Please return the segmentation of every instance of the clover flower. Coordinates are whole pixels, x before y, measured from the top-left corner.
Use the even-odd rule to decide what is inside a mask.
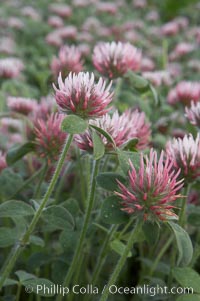
[[[112,117],[108,114],[105,115],[101,118],[97,120],[91,121],[90,124],[94,125],[102,129],[108,133],[112,137],[114,141],[116,146],[119,147],[129,140],[131,137],[134,138],[136,137],[136,133],[135,129],[130,125],[132,124],[128,124],[128,119],[125,115],[121,116],[119,115],[118,111],[115,111]],[[83,150],[92,151],[93,149],[92,135],[92,131],[89,129],[82,134],[78,135],[75,136],[75,141],[79,148]],[[113,147],[112,143],[107,140],[102,134],[101,136],[102,142],[103,142],[107,150],[111,150],[114,148]]]
[[[167,71],[149,71],[147,72],[143,72],[142,75],[145,78],[150,81],[153,85],[157,86],[166,85],[164,86],[169,86],[171,84],[172,80],[169,72]]]
[[[115,78],[123,76],[128,70],[136,71],[140,69],[141,59],[141,51],[136,48],[129,43],[115,42],[109,43],[101,43],[95,46],[93,53],[93,63],[95,67],[101,74],[110,78]]]
[[[58,80],[58,84],[59,88],[54,87],[55,91],[55,95],[56,101],[61,111],[70,114],[74,114],[78,115],[83,118],[95,118],[100,117],[106,113],[109,109],[107,108],[108,104],[112,101],[113,93],[114,92],[110,92],[111,82],[107,87],[105,82],[101,77],[96,84],[94,76],[93,72],[92,74],[81,72],[77,74],[71,73],[63,81],[60,73]]]
[[[177,84],[176,87],[171,90],[168,95],[168,103],[172,105],[173,105],[180,102],[187,106],[190,105],[191,101],[198,102],[200,99],[200,83],[198,82],[190,82],[184,81]]]
[[[112,15],[116,15],[118,9],[116,3],[108,2],[100,2],[96,4],[96,6],[97,12],[102,13],[108,13]]]
[[[10,110],[15,112],[20,113],[24,115],[27,115],[32,112],[36,109],[38,105],[36,101],[37,100],[21,97],[15,97],[9,96],[7,99],[7,105]]]
[[[63,18],[66,18],[71,16],[72,15],[72,11],[71,7],[65,4],[57,3],[53,4],[52,3],[49,7],[49,10],[55,14]]]
[[[64,115],[57,113],[50,115],[47,121],[42,119],[38,119],[35,124],[34,132],[35,132],[36,151],[41,158],[47,158],[49,164],[57,160],[61,150],[66,138],[67,134],[61,131],[61,123],[64,117]]]
[[[77,47],[73,46],[62,46],[60,50],[58,55],[58,59],[57,57],[54,57],[51,64],[51,68],[52,72],[56,78],[58,76],[61,71],[62,75],[66,77],[70,72],[78,73],[79,72],[83,69],[83,63],[81,59],[81,53]]]
[[[181,168],[181,176],[185,178],[189,181],[190,181],[196,178],[200,175],[200,139],[198,134],[195,140],[191,134],[190,135],[186,135],[182,138],[184,139],[179,138],[175,138],[171,141],[168,142],[166,148],[166,152],[170,159],[173,163],[173,166],[177,169]]]
[[[145,119],[146,117],[144,112],[140,112],[136,109],[137,110],[133,110],[129,109],[130,110],[126,110],[122,115],[126,116],[127,120],[127,125],[125,126],[129,126],[128,125],[132,127],[132,131],[136,131],[136,136],[135,136],[138,140],[138,142],[136,146],[137,150],[142,150],[146,148],[149,144],[150,136],[151,134],[150,125]],[[133,134],[131,134],[132,138],[131,136],[130,139],[133,138]]]
[[[148,144],[150,136],[150,125],[145,122],[145,114],[142,112],[127,110],[120,116],[117,110],[111,117],[109,114],[104,115],[101,119],[91,121],[90,124],[94,125],[102,129],[108,133],[113,139],[117,148],[122,146],[132,139],[137,138],[138,140],[136,147],[138,150],[146,148]],[[75,136],[75,141],[79,148],[83,150],[89,151],[93,151],[92,132],[89,128],[82,134]],[[107,151],[113,150],[113,146],[111,142],[110,142],[101,134],[102,143],[103,142]]]
[[[10,37],[0,37],[0,53],[6,54],[9,55],[13,55],[16,51],[16,44],[14,40]]]
[[[25,26],[23,21],[19,18],[15,17],[10,17],[7,22],[8,27],[13,28],[18,30],[24,28],[24,26]]]
[[[177,35],[179,31],[179,27],[178,23],[174,21],[170,21],[170,22],[164,24],[161,28],[161,32],[163,36],[173,36]]]
[[[55,28],[59,28],[64,26],[64,23],[62,18],[58,16],[54,15],[52,17],[51,15],[48,19],[48,24],[53,27]]]
[[[176,207],[170,203],[172,203],[181,196],[178,192],[183,186],[183,180],[179,180],[177,181],[180,171],[176,171],[172,169],[173,164],[170,160],[168,156],[164,157],[164,151],[161,152],[160,158],[158,158],[157,152],[151,149],[149,157],[141,153],[139,170],[136,169],[130,160],[130,169],[128,177],[128,185],[125,185],[118,181],[119,192],[114,193],[122,199],[122,210],[132,215],[143,218],[144,220],[157,221],[166,220],[173,217],[176,218],[176,214],[171,210]]]
[[[21,60],[20,60],[16,58],[10,57],[8,58],[4,58],[0,59],[0,77],[5,78],[15,78],[19,76],[21,72],[24,68],[24,65]]]
[[[22,15],[30,18],[35,21],[39,21],[41,20],[41,16],[37,10],[31,6],[26,6],[21,9],[21,13]]]
[[[58,36],[56,32],[51,32],[46,36],[45,40],[47,44],[57,47],[60,47],[63,43],[62,39],[59,35]]]
[[[7,167],[6,159],[6,155],[4,154],[0,151],[0,172]]]
[[[196,103],[196,104],[192,101],[190,109],[189,107],[186,107],[185,110],[185,116],[187,117],[191,124],[192,124],[200,128],[200,102]]]
[[[194,51],[195,49],[195,45],[190,43],[182,42],[178,44],[177,44],[175,48],[169,56],[169,58],[171,61],[176,60],[182,57],[183,56],[188,54]]]

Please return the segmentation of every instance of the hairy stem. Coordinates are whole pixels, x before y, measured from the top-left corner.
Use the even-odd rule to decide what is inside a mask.
[[[81,253],[82,255],[82,251],[83,245],[88,227],[93,206],[95,193],[96,183],[96,178],[98,171],[99,161],[94,160],[93,163],[93,169],[91,177],[89,194],[88,196],[87,207],[85,217],[80,236],[74,255],[73,259],[66,276],[63,283],[63,286],[69,286],[69,285],[71,281],[78,263],[80,256]],[[58,295],[57,300],[57,301],[61,301],[62,299],[62,295]]]
[[[100,297],[100,301],[105,301],[108,299],[109,293],[109,287],[116,283],[116,281],[126,261],[126,259],[131,249],[141,227],[141,223],[139,222],[137,222],[135,226],[135,227],[131,233],[127,244],[122,255],[121,256],[112,274],[108,283],[105,288],[101,298]]]
[[[8,277],[12,270],[14,265],[18,258],[22,250],[26,245],[29,241],[30,236],[34,230],[37,223],[48,200],[51,195],[56,184],[65,160],[66,155],[72,142],[73,136],[71,133],[67,138],[59,160],[55,171],[47,190],[42,201],[33,218],[28,228],[20,241],[14,247],[9,255],[7,260],[3,267],[1,272],[0,285],[0,289],[1,289],[7,277]]]

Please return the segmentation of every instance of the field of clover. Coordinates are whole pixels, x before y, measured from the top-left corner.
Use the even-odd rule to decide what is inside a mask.
[[[200,84],[200,0],[27,0],[1,0],[0,7],[0,301],[113,301],[200,301]]]

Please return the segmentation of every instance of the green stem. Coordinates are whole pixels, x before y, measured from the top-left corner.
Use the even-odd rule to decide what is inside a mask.
[[[81,158],[80,149],[77,149],[77,157],[79,169],[80,181],[81,197],[82,195],[83,208],[84,206],[84,201],[86,197],[85,184],[85,180],[84,171],[83,164]]]
[[[187,185],[189,186],[184,187],[183,194],[183,201],[179,218],[179,225],[182,227],[184,227],[186,220],[186,213],[187,201],[190,188],[190,184]],[[173,280],[173,276],[172,269],[174,268],[176,259],[176,249],[173,249],[172,255],[171,258],[170,271],[168,281],[168,287],[170,288],[172,285]]]
[[[158,255],[155,260],[149,274],[150,278],[151,277],[156,269],[158,264],[165,253],[167,249],[168,249],[171,244],[173,240],[173,236],[171,236],[166,242],[161,249]]]
[[[106,256],[106,254],[105,254],[108,247],[108,245],[112,238],[118,227],[118,225],[116,226],[112,226],[111,229],[107,235],[107,236],[102,247],[98,258],[97,261],[93,275],[91,282],[93,286],[94,284],[95,286],[98,277],[100,273],[105,262]]]
[[[109,155],[108,154],[104,156],[104,160],[103,164],[102,169],[103,172],[107,171],[108,163],[110,159]]]
[[[83,260],[85,260],[85,254],[81,254],[79,260],[79,264],[77,268],[76,274],[74,279],[74,283],[76,284],[80,283],[79,280],[81,273],[81,269],[84,274],[82,264],[83,264]],[[67,301],[73,301],[75,296],[72,292],[70,295],[69,293],[69,300]]]
[[[184,227],[186,219],[186,212],[187,204],[188,196],[190,189],[190,184],[187,184],[189,185],[185,187],[183,191],[183,200],[180,214],[179,219],[179,225],[183,227]]]
[[[165,39],[164,38],[162,45],[162,57],[163,69],[166,70],[168,63],[168,41]]]
[[[115,89],[115,100],[118,101],[119,99],[119,97],[120,95],[123,82],[123,78],[118,78],[117,81]]]
[[[46,204],[50,197],[57,182],[59,176],[66,157],[66,155],[73,139],[73,135],[71,134],[67,137],[65,145],[63,149],[60,157],[55,171],[50,183],[42,201],[31,222],[27,230],[23,236],[20,242],[18,242],[14,248],[11,251],[10,255],[8,256],[9,260],[5,261],[8,263],[2,268],[2,274],[0,280],[0,289],[1,289],[6,279],[9,275],[11,271],[23,248],[29,241],[30,236],[34,229],[39,219]]]
[[[16,301],[20,301],[21,290],[22,286],[21,283],[18,283],[17,291],[16,296]]]
[[[130,226],[132,223],[133,225],[133,218],[130,218],[130,220],[123,229],[120,233],[118,239],[120,240],[126,232]]]
[[[90,188],[88,197],[87,206],[85,217],[80,236],[74,255],[73,259],[66,276],[63,282],[63,286],[69,286],[71,280],[77,266],[80,256],[81,253],[82,255],[82,251],[83,245],[88,227],[93,206],[95,193],[96,183],[96,178],[98,171],[99,161],[94,160],[93,163],[93,169],[91,177]],[[57,299],[55,300],[60,301],[62,300],[62,295],[58,295]]]
[[[68,162],[68,163],[64,171],[63,175],[60,180],[55,191],[54,200],[55,198],[55,203],[56,205],[59,201],[59,196],[63,187],[64,184],[66,180],[66,175],[69,174],[73,166],[73,163],[72,162]]]
[[[173,280],[173,275],[172,271],[175,265],[176,257],[176,248],[174,251],[174,248],[171,256],[170,269],[168,280],[168,283],[167,284],[169,288],[171,288]]]
[[[40,192],[42,183],[46,175],[48,168],[48,164],[46,161],[41,175],[39,179],[39,182],[36,188],[34,195],[34,199],[39,199],[40,197]]]
[[[141,222],[137,222],[135,226],[135,227],[131,233],[127,244],[122,255],[119,260],[113,272],[109,281],[104,290],[101,299],[100,297],[100,301],[106,301],[108,298],[109,294],[109,290],[110,286],[114,285],[126,261],[126,259],[132,247],[135,240],[142,225]]]

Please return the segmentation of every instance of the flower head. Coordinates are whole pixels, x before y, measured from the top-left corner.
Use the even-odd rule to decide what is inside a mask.
[[[196,104],[192,101],[190,109],[189,107],[186,107],[185,110],[185,115],[191,123],[192,124],[200,128],[200,102],[196,103]]]
[[[26,16],[32,19],[33,20],[38,21],[42,18],[41,17],[37,10],[31,6],[26,6],[22,8],[21,11],[22,15],[25,16]]]
[[[113,139],[115,143],[116,146],[119,147],[125,143],[131,138],[135,138],[136,136],[136,130],[132,127],[130,123],[128,123],[128,118],[124,115],[119,115],[118,111],[115,111],[112,117],[108,114],[105,115],[101,118],[97,120],[91,121],[90,124],[94,125],[102,129],[108,133]],[[82,134],[78,135],[75,136],[75,140],[79,148],[84,149],[82,150],[92,151],[93,149],[92,135],[92,131],[89,129]],[[106,139],[102,134],[101,136],[102,142],[103,142],[107,150],[112,150],[113,146],[111,142]]]
[[[180,171],[176,172],[172,169],[173,163],[170,161],[168,155],[165,159],[163,150],[159,159],[155,150],[151,149],[149,157],[142,154],[141,153],[139,170],[137,171],[130,160],[130,168],[128,179],[128,186],[123,185],[119,180],[118,185],[120,192],[116,192],[114,193],[122,199],[123,210],[129,214],[134,214],[142,217],[146,220],[156,221],[165,220],[170,217],[176,216],[172,210],[174,207],[171,203],[181,196],[177,193],[183,185],[182,180],[176,181]]]
[[[62,121],[64,117],[63,115],[56,113],[50,115],[48,120],[46,121],[42,119],[38,119],[36,123],[35,124],[35,129],[34,127],[35,132],[36,150],[36,151],[41,158],[48,158],[48,164],[57,160],[65,140],[67,135],[66,133],[62,132],[60,127]]]
[[[131,134],[129,138],[130,139],[132,139],[134,137],[133,135],[134,131],[136,132],[136,136],[134,136],[138,139],[138,142],[136,146],[137,150],[142,150],[146,148],[148,146],[150,138],[151,132],[150,128],[150,124],[145,120],[146,117],[144,112],[139,112],[136,108],[136,110],[127,109],[122,115],[123,116],[125,116],[121,118],[126,118],[126,127],[129,127],[129,130],[131,127]]]
[[[198,190],[191,190],[189,193],[187,200],[188,203],[194,205],[199,206],[200,202],[200,194]]]
[[[16,45],[14,40],[10,37],[1,37],[0,40],[0,53],[2,53],[10,55],[14,54],[16,51]]]
[[[186,178],[188,180],[192,180],[196,178],[200,175],[200,139],[198,134],[195,140],[191,134],[189,136],[185,135],[183,139],[179,138],[175,138],[171,141],[168,142],[166,148],[166,152],[173,163],[174,167],[177,169],[181,168],[181,176]]]
[[[55,28],[59,28],[65,25],[64,24],[64,23],[62,18],[58,16],[54,15],[52,17],[51,15],[48,19],[48,24],[53,27]]]
[[[172,60],[172,61],[177,59],[194,51],[195,50],[195,46],[194,45],[190,43],[182,42],[183,43],[179,43],[172,52],[169,56],[170,60]]]
[[[7,167],[6,159],[6,155],[4,154],[0,151],[0,172]]]
[[[116,3],[106,2],[100,2],[96,4],[97,12],[104,13],[108,13],[112,15],[115,15],[117,12],[117,8]]]
[[[144,72],[142,73],[143,77],[149,80],[153,85],[158,86],[164,85],[169,86],[171,83],[171,77],[169,72],[167,71],[151,71],[149,72]]]
[[[5,78],[15,78],[19,76],[21,72],[24,68],[24,65],[21,60],[20,60],[16,58],[10,57],[8,58],[4,58],[0,59],[0,77]]]
[[[95,118],[100,117],[108,111],[107,106],[112,100],[113,93],[110,92],[111,82],[106,89],[106,84],[101,77],[96,84],[95,81],[94,74],[92,74],[81,72],[77,74],[71,73],[65,78],[64,83],[60,73],[58,81],[59,88],[54,87],[55,91],[55,95],[56,101],[60,109],[64,112],[78,115],[83,118]]]
[[[36,109],[38,104],[37,104],[36,100],[27,98],[19,97],[15,97],[9,96],[7,99],[7,105],[9,109],[15,112],[22,113],[20,114],[27,115],[32,112]]]
[[[56,4],[51,4],[49,8],[50,11],[63,18],[70,17],[72,13],[72,11],[71,7],[65,4],[54,3]]]
[[[148,145],[150,134],[150,125],[145,122],[145,114],[142,112],[127,110],[120,116],[117,110],[111,117],[108,113],[101,118],[97,120],[91,121],[90,124],[97,126],[105,131],[111,136],[114,141],[116,146],[120,147],[132,139],[137,137],[138,141],[136,148],[139,149],[144,149]],[[93,150],[92,133],[90,129],[81,134],[75,136],[75,140],[78,146],[79,147],[84,150],[91,151]],[[105,146],[108,151],[113,149],[112,143],[106,139],[102,134],[101,139]]]
[[[200,99],[200,83],[198,82],[188,82],[185,81],[178,83],[176,87],[169,92],[168,97],[168,103],[172,105],[174,105],[179,102],[184,104],[185,105],[190,105],[191,101],[198,102]]]
[[[21,29],[25,27],[23,26],[25,26],[23,22],[20,18],[14,17],[10,17],[7,22],[8,27],[10,27],[16,29]]]
[[[162,26],[161,31],[162,35],[165,36],[175,36],[179,31],[179,26],[177,22],[173,21],[166,23]]]
[[[113,42],[111,43],[101,43],[95,46],[93,54],[93,63],[95,67],[101,74],[110,78],[115,78],[123,76],[129,69],[134,71],[139,70],[141,62],[141,51],[136,48],[129,43]]]
[[[60,49],[59,53],[58,58],[54,57],[51,64],[51,69],[56,78],[59,74],[61,72],[63,76],[67,76],[70,72],[78,73],[79,72],[83,69],[83,63],[81,59],[81,53],[77,47],[73,46],[64,46]]]

